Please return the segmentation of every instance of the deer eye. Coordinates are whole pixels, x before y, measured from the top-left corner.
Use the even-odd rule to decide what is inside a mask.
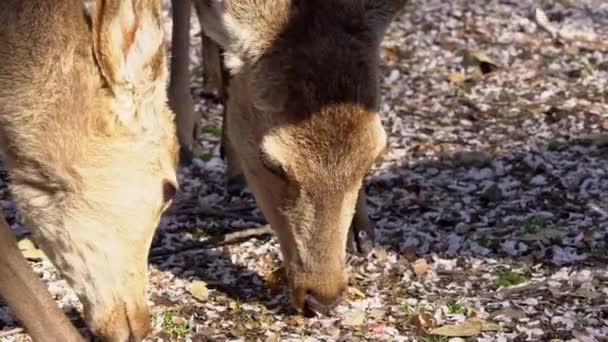
[[[283,179],[287,179],[287,174],[286,170],[282,164],[277,160],[268,154],[261,150],[259,158],[262,164],[268,171],[277,176]]]
[[[172,182],[167,180],[163,180],[162,184],[163,188],[163,203],[167,203],[172,200],[173,200],[177,192],[177,186]]]

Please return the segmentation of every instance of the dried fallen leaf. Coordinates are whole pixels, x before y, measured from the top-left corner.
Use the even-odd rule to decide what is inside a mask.
[[[558,30],[550,21],[543,10],[539,8],[535,9],[534,17],[535,21],[536,21],[537,25],[546,30],[553,38],[557,37],[558,33]]]
[[[571,55],[575,56],[579,55],[580,51],[580,50],[577,46],[573,45],[569,45],[564,48],[566,52],[567,53]]]
[[[416,259],[416,247],[414,246],[410,246],[406,248],[403,253],[404,258],[409,262],[414,262]]]
[[[410,323],[416,327],[416,334],[420,336],[425,335],[432,329],[436,327],[436,322],[432,314],[428,312],[424,311],[420,312],[412,313],[410,320]]]
[[[279,336],[273,333],[271,333],[265,340],[265,342],[276,342],[280,341],[280,340]]]
[[[37,261],[46,258],[46,257],[42,250],[38,249],[33,242],[29,239],[25,238],[26,239],[21,239],[18,243],[18,247],[21,252],[26,259],[33,261]]]
[[[363,311],[351,311],[347,313],[346,313],[342,321],[342,325],[345,326],[357,326],[362,325],[365,319],[365,312]]]
[[[563,291],[559,288],[550,286],[548,289],[552,296],[556,299],[558,299],[568,294],[568,292],[567,291]]]
[[[388,256],[388,252],[383,248],[379,247],[375,249],[374,250],[374,255],[377,260],[381,262],[385,262],[387,260]]]
[[[419,277],[420,277],[428,272],[429,268],[429,266],[426,260],[424,259],[420,259],[416,260],[413,267],[414,269],[414,273]]]
[[[401,58],[402,53],[399,48],[399,47],[396,46],[392,47],[382,48],[382,56],[385,60],[394,62],[400,60]]]
[[[483,74],[487,74],[496,70],[500,67],[498,63],[491,59],[484,51],[477,49],[465,49],[463,59],[463,64],[465,67],[474,66],[479,68]]]
[[[295,315],[291,317],[287,320],[287,322],[288,324],[294,326],[301,326],[306,323],[306,319],[304,316],[300,315]]]
[[[275,269],[267,275],[265,280],[271,295],[277,294],[285,283],[285,275],[283,267],[280,267]]]
[[[466,321],[460,324],[447,325],[430,330],[430,334],[435,335],[453,337],[468,337],[475,336],[479,335],[482,331],[482,322],[474,320],[476,321]]]
[[[448,77],[451,82],[455,84],[459,85],[464,83],[466,79],[465,74],[461,72],[455,71],[456,72],[451,72]]]
[[[41,260],[46,258],[45,254],[39,249],[34,249],[32,250],[22,251],[23,256],[27,259],[32,261],[36,261]]]
[[[547,228],[533,234],[527,234],[523,235],[518,239],[525,241],[551,241],[559,239],[567,235],[568,232],[564,230],[555,228]]]
[[[459,151],[453,155],[454,162],[459,166],[468,167],[476,167],[480,168],[491,164],[492,160],[490,156],[484,152],[478,151]]]
[[[377,323],[379,324],[375,324],[372,328],[371,331],[376,334],[380,334],[384,332],[383,331],[385,327],[385,325],[381,323]]]
[[[608,118],[606,119],[604,119],[602,123],[602,128],[608,130]]]
[[[496,324],[496,323],[480,319],[475,319],[478,320],[481,324],[481,330],[482,332],[495,331],[500,331],[501,329],[500,325]]]
[[[327,332],[327,334],[335,338],[339,337],[341,332],[341,330],[339,328],[335,327],[331,326],[333,327],[329,327],[326,332]]]
[[[591,289],[582,287],[578,289],[572,294],[572,295],[576,297],[584,298],[592,300],[596,299],[602,296],[601,294]]]
[[[357,299],[361,299],[366,298],[366,297],[365,293],[354,287],[348,287],[348,293],[352,298]]]
[[[383,318],[386,314],[387,313],[383,310],[379,309],[373,309],[369,311],[368,316],[373,319],[379,319]]]
[[[209,290],[206,283],[202,281],[193,281],[190,286],[189,291],[193,297],[197,299],[202,301],[207,299],[209,295]]]
[[[608,134],[606,133],[591,133],[593,134],[589,134],[583,135],[574,139],[573,139],[576,143],[588,145],[594,145],[600,147],[608,146]]]
[[[25,238],[18,241],[18,246],[19,250],[23,251],[24,250],[36,249],[36,247],[34,244],[30,239]]]
[[[510,308],[504,308],[502,309],[491,313],[490,318],[494,319],[501,316],[509,318],[514,320],[518,320],[527,317],[526,313],[524,311],[516,309]]]

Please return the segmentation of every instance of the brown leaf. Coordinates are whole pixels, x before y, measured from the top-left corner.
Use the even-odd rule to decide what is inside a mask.
[[[265,342],[279,342],[280,340],[279,336],[273,333],[271,333],[265,340]]]
[[[429,268],[429,266],[426,260],[424,259],[420,259],[416,260],[413,267],[414,271],[415,274],[419,277],[420,277],[428,272]]]
[[[571,55],[575,55],[573,56],[579,55],[580,51],[580,50],[577,46],[573,45],[567,45],[564,50],[565,50],[565,52]]]
[[[510,308],[504,308],[502,309],[491,313],[490,318],[493,319],[499,316],[502,316],[507,317],[511,319],[518,320],[527,317],[526,313],[524,311],[516,309]]]
[[[386,314],[387,313],[383,310],[379,309],[373,309],[369,311],[368,316],[373,319],[379,319],[383,318]]]
[[[363,311],[351,311],[345,315],[342,321],[342,325],[345,326],[358,326],[362,324],[365,320],[365,312]]]
[[[381,323],[377,323],[372,327],[371,331],[376,334],[380,334],[384,331],[385,325]]]
[[[547,228],[537,233],[522,235],[519,239],[523,241],[551,241],[559,239],[567,235],[567,231],[555,228]]]
[[[36,249],[36,247],[34,243],[29,239],[27,238],[25,238],[18,241],[18,247],[20,251],[27,250]]]
[[[583,298],[589,299],[591,300],[596,299],[602,296],[600,293],[591,289],[580,287],[572,294],[573,296]]]
[[[190,284],[189,291],[193,297],[197,299],[202,301],[207,299],[209,295],[209,290],[206,283],[202,281],[194,281]]]
[[[381,52],[382,54],[382,58],[388,61],[396,62],[397,61],[401,59],[402,53],[399,47],[395,46],[391,47],[383,48]]]
[[[18,247],[21,252],[26,259],[33,261],[36,261],[47,258],[46,257],[42,250],[38,249],[35,245],[30,239],[25,238],[18,241]]]
[[[332,337],[336,338],[340,336],[341,330],[339,328],[335,327],[329,327],[327,330],[328,335],[332,336]]]
[[[465,167],[476,167],[480,168],[491,164],[492,160],[491,156],[486,153],[479,151],[459,151],[454,154],[453,157],[455,164]]]
[[[410,185],[406,185],[403,189],[411,193],[415,193],[418,197],[422,191],[422,187],[418,184],[411,184]]]
[[[586,134],[578,137],[572,140],[576,143],[587,145],[594,145],[600,147],[608,146],[608,133],[593,133],[589,134]]]
[[[608,118],[607,118],[603,120],[602,124],[602,128],[608,130]]]
[[[300,315],[294,315],[287,320],[287,323],[292,326],[301,326],[306,323],[306,319],[304,316]]]
[[[414,246],[410,246],[406,248],[403,253],[403,257],[409,262],[414,262],[416,259],[416,247]]]
[[[493,322],[488,321],[481,319],[477,319],[481,324],[481,328],[482,332],[493,331],[500,331],[501,329],[500,325],[497,324]]]
[[[500,67],[498,63],[491,59],[484,51],[477,49],[468,49],[464,50],[463,63],[465,67],[471,66],[475,66],[479,68],[483,74],[487,74],[496,70]]]
[[[268,287],[270,294],[273,295],[277,294],[281,289],[284,284],[286,284],[284,269],[283,267],[279,267],[270,272],[265,278],[266,283]]]
[[[381,247],[377,247],[373,252],[375,257],[379,262],[383,262],[387,260],[388,256],[388,254],[387,250]]]
[[[348,287],[347,291],[350,297],[356,299],[361,299],[366,298],[366,297],[365,293],[354,287]]]
[[[27,259],[32,261],[36,261],[41,260],[46,258],[45,254],[39,249],[31,249],[33,250],[28,250],[22,251],[23,256]]]
[[[465,73],[455,71],[453,72],[451,72],[448,77],[451,82],[458,85],[462,84],[465,82],[466,78],[464,74]]]
[[[435,335],[454,337],[467,337],[476,336],[480,334],[482,330],[482,322],[474,320],[476,321],[466,321],[460,324],[447,325],[430,330],[430,334]]]
[[[563,291],[559,288],[550,286],[548,289],[552,296],[556,299],[558,299],[568,294],[568,292],[567,291]]]
[[[419,312],[411,314],[410,323],[416,327],[416,334],[420,336],[428,334],[428,332],[436,326],[436,322],[433,317],[431,313],[425,311]]]

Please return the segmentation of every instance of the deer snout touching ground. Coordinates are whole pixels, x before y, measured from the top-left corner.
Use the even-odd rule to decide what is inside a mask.
[[[342,301],[345,296],[348,285],[348,277],[345,271],[339,271],[330,273],[307,273],[303,272],[292,275],[289,280],[291,299],[293,305],[295,309],[306,314],[312,312],[318,314],[329,315],[336,306]]]
[[[301,310],[306,306],[323,312],[336,305],[343,296],[347,283],[344,263],[347,246],[360,245],[362,251],[369,247],[361,241],[374,235],[365,213],[365,194],[362,188],[363,179],[386,148],[387,138],[379,117],[378,65],[380,44],[387,28],[396,14],[405,5],[406,0],[317,0],[301,1],[279,0],[225,0],[221,1],[201,1],[201,24],[206,34],[224,49],[224,62],[230,73],[225,117],[227,162],[230,177],[239,173],[229,164],[234,158],[236,168],[243,174],[256,202],[279,239],[294,308]]]
[[[145,303],[139,307],[131,308],[126,303],[117,303],[111,310],[97,320],[96,326],[92,327],[96,333],[97,337],[104,341],[116,341],[135,342],[142,341],[147,335],[151,329],[150,317],[148,309]]]

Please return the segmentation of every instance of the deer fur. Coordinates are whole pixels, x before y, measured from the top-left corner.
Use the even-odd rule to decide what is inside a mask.
[[[348,283],[344,262],[349,226],[361,218],[354,217],[356,205],[365,207],[362,186],[363,178],[386,147],[387,139],[378,114],[379,101],[378,80],[379,46],[385,31],[406,0],[200,0],[204,7],[201,23],[206,34],[220,44],[224,52],[225,65],[230,72],[226,118],[227,135],[232,149],[259,206],[279,238],[293,303],[296,309],[333,307],[342,298]]]
[[[173,113],[168,109],[166,92],[167,72],[160,0],[97,0],[89,17],[79,0],[5,0],[0,3],[0,148],[10,177],[10,189],[24,222],[32,230],[33,238],[77,293],[84,306],[85,318],[95,333],[108,341],[139,341],[148,333],[150,323],[146,294],[148,249],[162,212],[169,205],[177,187],[176,173],[178,150]]]

